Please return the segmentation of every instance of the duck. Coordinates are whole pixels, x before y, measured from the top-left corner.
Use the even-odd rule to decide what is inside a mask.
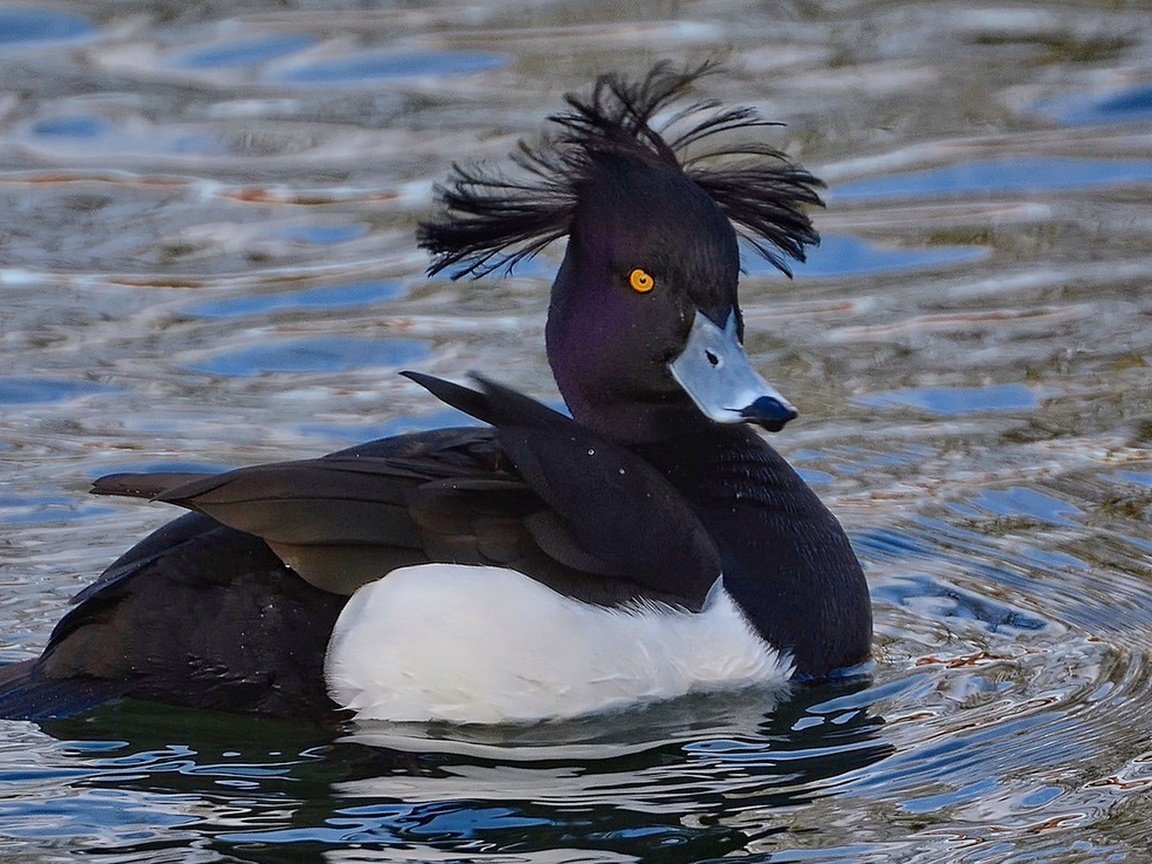
[[[781,692],[853,674],[870,662],[872,614],[865,574],[839,521],[766,438],[798,416],[795,407],[754,368],[743,347],[744,323],[738,297],[742,254],[758,254],[784,273],[819,239],[807,211],[821,204],[819,179],[758,138],[767,123],[756,111],[693,96],[712,64],[680,69],[662,61],[636,79],[614,71],[597,76],[588,93],[569,93],[539,144],[521,143],[507,170],[457,164],[436,193],[440,209],[417,228],[418,243],[432,255],[429,273],[481,279],[567,240],[552,287],[545,332],[547,357],[567,411],[555,409],[479,373],[461,384],[410,370],[408,380],[484,425],[434,429],[369,442],[323,456],[208,473],[113,474],[94,481],[93,493],[173,504],[188,511],[136,543],[75,597],[39,657],[0,668],[0,717],[38,720],[80,714],[122,698],[279,717],[461,723],[535,722],[584,716],[702,693],[761,687]]]

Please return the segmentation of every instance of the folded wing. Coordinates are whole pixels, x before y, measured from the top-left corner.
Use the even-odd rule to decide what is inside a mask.
[[[437,561],[502,566],[518,570],[566,594],[588,602],[612,605],[643,597],[698,610],[721,569],[716,548],[696,516],[664,476],[638,456],[591,433],[572,420],[516,392],[482,379],[478,391],[412,372],[411,377],[446,402],[492,424],[494,428],[456,428],[401,436],[346,449],[322,458],[259,465],[219,474],[117,474],[98,479],[92,490],[98,494],[145,497],[195,510],[231,527],[261,537],[281,559],[312,585],[344,595],[402,565]]]

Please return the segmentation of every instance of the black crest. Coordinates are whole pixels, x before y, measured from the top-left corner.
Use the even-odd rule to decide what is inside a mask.
[[[711,63],[679,72],[663,61],[652,68],[642,80],[633,82],[615,73],[598,76],[590,97],[566,94],[569,110],[549,117],[561,129],[535,147],[522,142],[511,159],[522,170],[519,178],[456,164],[446,186],[436,188],[444,210],[438,218],[420,224],[419,243],[434,255],[429,275],[456,266],[453,277],[480,277],[504,266],[508,271],[569,232],[581,184],[590,176],[598,158],[615,153],[640,153],[673,166],[710,195],[747,241],[781,272],[792,275],[786,259],[805,260],[804,246],[820,242],[802,206],[822,204],[815,190],[824,184],[811,174],[791,163],[782,153],[757,141],[725,143],[688,157],[685,151],[714,136],[771,125],[750,108],[723,108],[717,100],[691,101],[676,109],[656,127],[654,117],[687,94],[699,77],[715,70]]]

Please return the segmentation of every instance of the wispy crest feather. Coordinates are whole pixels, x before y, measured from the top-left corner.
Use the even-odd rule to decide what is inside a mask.
[[[511,157],[523,176],[519,178],[456,163],[446,185],[436,188],[443,209],[438,217],[419,225],[419,244],[433,254],[429,275],[454,267],[453,279],[468,275],[478,278],[504,267],[508,272],[569,232],[581,186],[593,173],[598,159],[608,154],[640,153],[673,166],[708,193],[755,250],[783,273],[791,275],[787,259],[805,260],[805,246],[818,244],[819,237],[802,207],[822,204],[816,189],[823,185],[815,176],[790,162],[783,153],[757,141],[732,142],[686,157],[685,150],[718,135],[777,124],[762,119],[751,107],[723,109],[716,99],[689,102],[656,127],[653,118],[689,91],[696,80],[715,69],[710,63],[680,72],[665,61],[654,66],[643,79],[633,82],[614,72],[597,77],[590,97],[570,93],[564,97],[570,109],[547,118],[561,128],[536,147],[522,141]],[[687,123],[686,130],[672,135],[673,127]],[[708,116],[689,123],[689,118],[700,113]]]

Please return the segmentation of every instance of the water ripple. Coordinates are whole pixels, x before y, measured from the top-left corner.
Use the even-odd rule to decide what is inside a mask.
[[[87,499],[86,480],[110,471],[229,466],[316,454],[372,437],[461,421],[394,373],[405,364],[454,378],[476,367],[555,404],[541,345],[550,282],[563,250],[553,248],[506,281],[428,280],[412,232],[453,161],[498,161],[596,71],[698,54],[728,61],[699,91],[787,122],[764,135],[830,182],[826,209],[812,214],[826,239],[790,283],[750,256],[742,288],[750,355],[801,406],[802,418],[771,440],[811,479],[848,528],[868,574],[876,610],[876,659],[868,675],[775,704],[754,692],[732,699],[693,699],[601,719],[498,729],[369,725],[325,729],[124,703],[73,721],[7,725],[0,747],[0,858],[108,856],[120,861],[470,860],[982,862],[1143,860],[1152,837],[1145,812],[1152,781],[1152,466],[1148,404],[1152,264],[1147,69],[1152,17],[1137,5],[1051,3],[966,10],[912,0],[817,9],[717,3],[705,22],[665,5],[435,5],[374,10],[212,2],[190,6],[90,4],[79,12],[0,9],[2,256],[0,334],[0,585],[5,659],[33,657],[76,589],[170,513],[155,504]]]

